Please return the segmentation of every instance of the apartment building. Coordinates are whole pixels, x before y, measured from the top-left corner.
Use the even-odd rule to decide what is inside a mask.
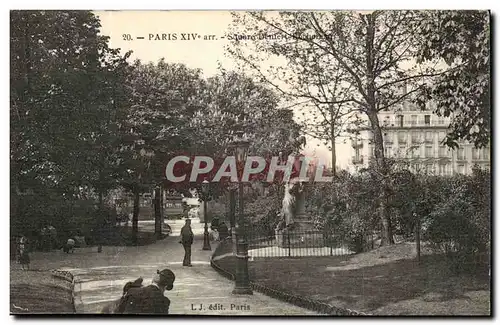
[[[379,113],[379,120],[382,128],[385,156],[389,158],[400,159],[408,162],[412,169],[438,175],[470,174],[474,165],[488,169],[490,168],[490,148],[476,149],[473,144],[463,141],[456,150],[452,150],[442,144],[446,136],[450,122],[450,118],[441,117],[432,113],[432,108],[430,104],[427,110],[422,110],[410,103],[404,103],[397,111],[384,111]],[[362,168],[366,168],[374,157],[373,135],[366,120],[363,126],[359,128],[359,134],[351,140],[352,153],[350,170],[356,171]]]

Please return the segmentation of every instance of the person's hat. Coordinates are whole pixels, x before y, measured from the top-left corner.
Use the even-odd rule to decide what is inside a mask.
[[[166,287],[166,290],[172,290],[174,281],[175,281],[175,275],[172,271],[168,269],[165,269],[161,271],[157,269],[157,274],[154,279],[154,282],[158,283],[158,284]]]

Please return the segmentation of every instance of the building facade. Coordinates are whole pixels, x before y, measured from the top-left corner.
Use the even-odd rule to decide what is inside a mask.
[[[408,162],[412,170],[437,175],[470,174],[474,165],[488,169],[490,168],[490,148],[476,149],[473,144],[464,141],[460,143],[458,149],[452,150],[443,144],[450,122],[450,118],[442,117],[432,113],[432,108],[430,104],[427,110],[421,110],[415,105],[404,103],[401,108],[394,111],[383,111],[379,113],[379,120],[382,130],[385,157]],[[374,156],[373,134],[365,121],[358,130],[358,134],[351,139],[352,156],[350,162],[350,169],[354,171],[368,167]]]

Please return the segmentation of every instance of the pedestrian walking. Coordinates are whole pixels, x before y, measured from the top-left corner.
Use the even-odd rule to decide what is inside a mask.
[[[183,261],[183,266],[187,266],[191,267],[192,266],[191,261],[191,246],[193,243],[194,239],[194,235],[191,228],[191,219],[187,219],[185,220],[185,224],[181,229],[181,238],[180,243],[183,245],[185,253]]]
[[[21,265],[22,270],[29,270],[30,260],[29,254],[28,251],[28,244],[27,239],[25,236],[21,236],[19,240],[18,249],[19,256],[18,257],[18,261]]]
[[[116,312],[118,314],[168,314],[169,312],[170,300],[164,296],[164,290],[173,290],[173,284],[175,280],[175,275],[170,269],[165,269],[161,271],[158,270],[156,275],[154,277],[151,285],[140,287],[130,287],[127,292],[121,300]]]

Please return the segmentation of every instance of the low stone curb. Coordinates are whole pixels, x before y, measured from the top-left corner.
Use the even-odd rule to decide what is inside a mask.
[[[51,270],[52,276],[56,278],[57,278],[70,282],[71,297],[71,301],[73,312],[76,313],[75,300],[75,293],[74,288],[75,286],[74,277],[72,273],[68,271],[58,270]]]
[[[291,304],[327,315],[344,316],[372,316],[366,313],[355,311],[349,309],[336,307],[329,304],[314,300],[294,295],[259,284],[252,281],[250,283],[253,290],[260,292],[266,295]],[[217,248],[211,257],[210,262],[211,266],[220,274],[230,280],[234,281],[235,275],[224,269],[214,261],[214,258],[217,253]]]

